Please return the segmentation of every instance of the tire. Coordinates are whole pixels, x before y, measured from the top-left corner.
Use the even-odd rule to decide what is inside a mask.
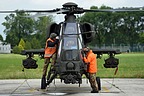
[[[41,89],[46,89],[46,78],[44,76],[41,80]]]
[[[96,77],[96,79],[98,86],[98,90],[101,90],[101,86],[100,77]]]

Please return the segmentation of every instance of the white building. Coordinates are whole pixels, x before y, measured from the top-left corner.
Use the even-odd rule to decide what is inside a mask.
[[[9,44],[4,44],[4,43],[0,41],[0,54],[3,53],[11,53],[11,45]]]

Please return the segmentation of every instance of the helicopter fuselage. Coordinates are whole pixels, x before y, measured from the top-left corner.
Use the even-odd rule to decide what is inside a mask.
[[[82,60],[81,51],[84,45],[83,43],[82,36],[79,24],[72,19],[76,17],[71,16],[68,20],[68,22],[63,22],[65,23],[61,24],[61,28],[59,36],[60,38],[60,42],[57,54],[56,67],[56,72],[60,75],[60,79],[65,80],[63,81],[67,84],[70,83],[74,84],[75,83],[81,83],[82,75],[83,72],[86,71],[86,66]]]

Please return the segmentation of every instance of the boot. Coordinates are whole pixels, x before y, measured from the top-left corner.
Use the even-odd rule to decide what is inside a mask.
[[[98,93],[100,92],[96,90],[92,90],[91,93]]]

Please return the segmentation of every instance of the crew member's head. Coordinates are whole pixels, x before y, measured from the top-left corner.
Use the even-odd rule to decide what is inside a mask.
[[[83,50],[86,54],[87,53],[91,50],[90,49],[89,47],[85,47],[84,49],[83,47]]]
[[[50,36],[50,38],[54,40],[57,36],[57,34],[55,33],[51,33]]]

